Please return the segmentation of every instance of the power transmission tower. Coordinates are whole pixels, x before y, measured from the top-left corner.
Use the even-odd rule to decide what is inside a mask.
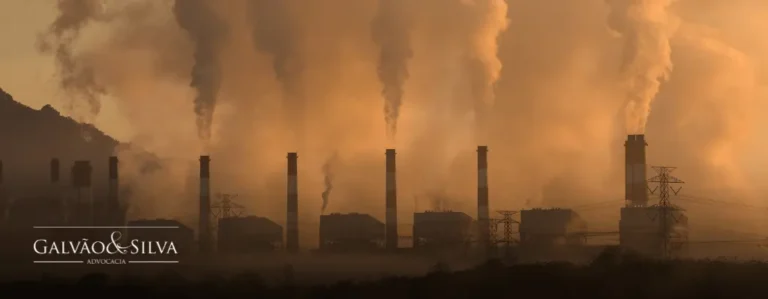
[[[518,224],[520,223],[511,217],[519,212],[514,211],[502,210],[497,212],[502,215],[502,219],[499,219],[497,223],[503,224],[503,238],[500,242],[505,244],[505,254],[509,255],[511,251],[512,242],[513,243],[517,241],[513,236],[514,232],[512,229],[512,224]]]
[[[217,220],[224,218],[236,217],[241,215],[244,209],[244,207],[232,201],[237,197],[237,194],[217,194],[218,201],[211,206],[213,215]]]
[[[672,226],[671,220],[675,222],[680,221],[676,217],[675,211],[681,211],[683,210],[671,204],[670,199],[671,194],[677,195],[683,187],[681,186],[676,189],[672,186],[676,184],[683,184],[683,181],[671,175],[671,172],[677,168],[675,167],[654,166],[652,168],[656,171],[657,175],[649,179],[648,182],[654,182],[659,184],[654,189],[650,190],[651,194],[655,194],[658,190],[659,199],[659,203],[653,206],[658,210],[658,214],[660,221],[660,233],[662,249],[661,254],[662,258],[668,258],[671,252]]]
[[[513,238],[514,231],[513,233],[512,226],[514,224],[518,224],[520,223],[511,217],[519,212],[513,211],[502,210],[497,212],[502,215],[502,219],[497,220],[499,223],[503,224],[503,237],[501,242],[506,244],[507,247],[511,247],[509,246],[517,240]]]

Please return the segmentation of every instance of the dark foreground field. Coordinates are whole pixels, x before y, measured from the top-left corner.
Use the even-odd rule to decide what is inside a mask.
[[[228,277],[218,276],[192,280],[184,278],[183,273],[171,272],[144,277],[109,276],[97,273],[87,275],[75,280],[68,280],[47,276],[35,281],[20,281],[1,284],[0,298],[16,298],[52,294],[61,297],[74,295],[79,297],[100,294],[112,298],[360,298],[610,298],[768,298],[768,264],[755,262],[739,263],[724,261],[653,261],[615,252],[605,252],[589,265],[579,266],[561,263],[505,266],[495,260],[472,269],[454,272],[439,264],[427,276],[412,278],[394,277],[368,282],[341,282],[330,285],[300,286],[291,284],[292,271],[286,271],[286,279],[282,285],[268,286],[260,276],[246,272]]]

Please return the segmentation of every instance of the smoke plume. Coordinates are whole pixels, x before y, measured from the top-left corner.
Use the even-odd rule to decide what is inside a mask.
[[[673,32],[672,19],[667,9],[674,0],[653,0],[647,1],[625,0],[608,0],[611,10],[608,23],[611,28],[623,36],[624,42],[623,58],[621,67],[623,83],[627,90],[627,101],[626,112],[627,132],[637,134],[644,132],[652,103],[656,96],[663,81],[667,80],[672,69],[670,38]]]
[[[324,175],[324,185],[325,189],[322,193],[322,203],[321,214],[325,212],[326,209],[329,202],[331,192],[333,188],[334,172],[335,174],[334,168],[338,158],[337,152],[334,152],[325,162],[322,167],[323,177]]]
[[[208,0],[176,0],[173,10],[178,24],[187,31],[195,46],[194,55],[194,64],[191,75],[191,86],[195,88],[197,92],[194,102],[195,112],[197,116],[197,123],[200,139],[207,143],[211,137],[211,127],[221,81],[220,68],[218,61],[218,50],[223,33],[223,24],[212,10]]]
[[[93,69],[80,63],[73,47],[78,40],[82,29],[89,23],[93,21],[98,21],[103,18],[101,0],[57,0],[58,17],[49,25],[47,32],[40,36],[38,40],[38,50],[45,54],[54,54],[60,88],[65,92],[68,100],[66,108],[73,111],[81,120],[92,121],[99,112],[101,108],[99,96],[105,93],[104,87],[100,85],[94,73]],[[87,111],[85,115],[80,115],[79,111],[75,112],[80,106],[81,99],[85,101]]]
[[[390,141],[394,140],[397,129],[397,123],[400,112],[404,90],[403,86],[409,75],[408,70],[408,62],[413,56],[410,42],[409,29],[411,20],[406,5],[409,0],[379,0],[377,13],[372,25],[372,35],[374,40],[380,47],[378,63],[378,76],[383,86],[382,95],[385,101],[384,112],[387,125],[387,135]]]
[[[469,56],[468,67],[471,78],[471,91],[475,106],[475,116],[479,131],[475,133],[481,136],[486,135],[488,112],[495,100],[494,87],[501,73],[502,63],[497,55],[499,35],[508,27],[507,13],[508,7],[505,0],[463,0],[476,15],[477,20],[469,44]],[[481,137],[481,142],[487,142],[487,137]]]
[[[291,6],[292,1],[268,0],[255,0],[250,2],[249,15],[253,29],[253,40],[258,50],[271,56],[274,75],[282,86],[283,118],[298,139],[302,138],[303,125],[305,100],[302,88],[301,75],[304,69],[302,58],[300,52],[298,25],[299,20],[292,15]]]

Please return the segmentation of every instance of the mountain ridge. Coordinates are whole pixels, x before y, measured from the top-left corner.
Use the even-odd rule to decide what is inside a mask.
[[[109,156],[115,155],[120,147],[129,145],[121,143],[92,125],[80,123],[69,117],[64,116],[50,105],[46,105],[39,109],[34,109],[15,100],[12,95],[0,88],[0,159],[3,163],[3,183],[6,189],[14,193],[27,194],[36,191],[40,185],[49,183],[50,163],[51,159],[59,159],[61,166],[61,181],[66,184],[69,180],[70,168],[75,160],[89,160],[93,168],[94,190],[100,190],[106,183],[108,160]]]

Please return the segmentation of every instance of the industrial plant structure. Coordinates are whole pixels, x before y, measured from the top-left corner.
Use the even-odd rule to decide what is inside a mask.
[[[27,192],[22,195],[10,196],[0,184],[0,244],[4,244],[3,251],[15,256],[29,254],[32,242],[37,239],[60,240],[97,239],[107,237],[109,232],[97,229],[59,229],[55,227],[78,226],[84,227],[112,225],[122,225],[125,219],[124,208],[119,201],[117,170],[117,157],[109,157],[109,195],[99,196],[94,194],[92,188],[92,168],[89,161],[74,161],[70,173],[71,182],[69,186],[61,184],[61,167],[59,159],[54,158],[50,162],[50,173],[48,185],[38,188],[33,192]]]
[[[565,209],[554,208],[550,209],[534,209],[521,211],[519,229],[521,246],[540,249],[563,245],[584,245],[583,235],[587,230],[587,223],[574,211],[570,209]]]
[[[675,207],[664,207],[654,206],[652,207],[626,207],[621,209],[621,218],[619,226],[620,234],[620,241],[621,246],[639,253],[651,256],[680,255],[685,248],[684,244],[688,239],[688,219],[685,213],[682,209]],[[666,221],[662,219],[668,217]]]
[[[438,251],[445,251],[466,250],[467,245],[472,241],[477,231],[476,222],[472,217],[462,212],[448,211],[425,211],[427,212],[414,213],[413,240],[413,248],[431,252]]]
[[[282,226],[266,218],[258,217],[223,217],[216,223],[211,218],[211,160],[209,156],[200,156],[199,183],[199,214],[196,243],[193,230],[173,220],[144,220],[131,222],[127,225],[162,225],[179,227],[175,230],[130,230],[129,237],[156,238],[171,238],[186,246],[185,252],[197,251],[202,255],[244,253],[284,249],[291,253],[299,252],[298,153],[287,153],[286,223]],[[109,157],[108,193],[104,195],[95,195],[91,188],[93,170],[89,161],[74,161],[71,170],[71,187],[60,183],[60,163],[57,158],[50,161],[50,188],[40,188],[40,194],[28,194],[23,197],[11,198],[5,190],[2,163],[0,161],[0,226],[3,240],[15,240],[36,225],[118,226],[125,224],[125,209],[120,202],[117,157]],[[648,178],[645,154],[647,145],[644,135],[629,135],[625,143],[626,153],[625,207],[621,209],[618,233],[620,246],[649,255],[667,256],[687,240],[688,232],[686,212],[668,202],[670,184],[683,182],[673,178],[662,167],[656,177]],[[418,250],[435,251],[474,248],[488,255],[499,244],[494,230],[500,222],[490,216],[488,176],[488,146],[477,146],[477,215],[475,219],[465,213],[448,211],[432,211],[413,213],[413,247]],[[382,193],[385,216],[384,222],[366,214],[333,214],[320,216],[319,232],[320,250],[341,252],[360,251],[365,252],[398,249],[397,187],[396,154],[395,149],[386,149],[383,167],[386,175]],[[585,237],[589,234],[586,222],[572,209],[531,209],[521,211],[518,232],[520,253],[546,254],[585,246]],[[650,194],[659,194],[659,203],[651,202]],[[648,182],[660,184],[655,190],[648,187]],[[23,241],[24,250],[28,251],[28,241]],[[505,234],[510,235],[511,229],[505,226]],[[505,224],[518,223],[507,218]],[[513,243],[506,240],[507,247]]]
[[[228,217],[219,219],[217,237],[217,252],[223,254],[244,254],[275,251],[282,248],[283,240],[283,228],[278,224],[264,217],[248,216],[246,217]]]
[[[625,179],[625,197],[626,205],[620,212],[619,234],[620,246],[643,254],[662,257],[681,254],[679,250],[683,248],[680,244],[687,241],[688,235],[688,219],[683,210],[669,203],[668,199],[671,183],[682,183],[682,181],[670,176],[664,167],[660,168],[659,175],[650,180],[647,176],[646,153],[647,144],[644,135],[628,135],[625,145],[626,174]],[[652,190],[659,192],[659,204],[649,205],[649,194]],[[654,189],[649,188],[649,181],[660,183],[658,187]]]
[[[366,214],[353,213],[347,214],[334,213],[327,215],[320,215],[320,251],[347,252],[371,252],[380,250],[385,240],[385,224],[370,215]]]

